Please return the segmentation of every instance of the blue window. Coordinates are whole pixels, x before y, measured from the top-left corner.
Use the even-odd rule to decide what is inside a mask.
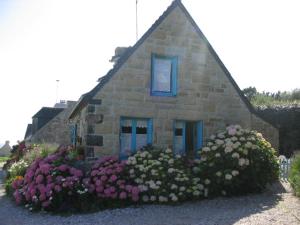
[[[191,158],[193,158],[198,156],[197,151],[202,148],[203,142],[203,122],[201,121],[187,121],[178,120],[174,121],[174,136],[173,143],[174,153],[176,154],[185,155]]]
[[[151,61],[151,95],[154,96],[176,96],[177,90],[177,61],[178,61],[176,56],[173,57],[156,55],[157,54],[152,54]]]
[[[120,159],[125,159],[129,156],[136,152],[136,150],[140,149],[145,146],[149,144],[152,144],[152,130],[153,124],[152,119],[138,118],[123,118],[122,116],[120,123],[121,123],[120,130]]]

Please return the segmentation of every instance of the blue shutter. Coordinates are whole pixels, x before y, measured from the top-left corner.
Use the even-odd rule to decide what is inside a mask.
[[[172,60],[172,78],[171,76],[172,82],[172,95],[175,96],[176,96],[177,92],[177,60],[178,62],[177,57],[173,57]]]
[[[186,155],[186,122],[184,121],[182,121],[183,125],[182,140],[182,150],[181,155]]]
[[[147,122],[147,144],[152,144],[152,143],[153,139],[152,141],[153,127],[153,121],[152,119],[148,119]]]
[[[132,130],[131,145],[131,152],[134,153],[136,152],[136,120],[134,119],[132,119]]]
[[[195,152],[197,158],[198,157],[200,156],[197,153],[202,147],[203,145],[203,121],[198,121],[197,124],[197,140],[196,153]]]
[[[122,132],[123,120],[121,117],[120,122],[120,142],[119,140],[120,147],[120,151],[119,156],[121,160],[123,160],[127,158],[127,156],[125,150],[124,148],[123,150],[122,143],[123,145],[123,140],[124,136]]]

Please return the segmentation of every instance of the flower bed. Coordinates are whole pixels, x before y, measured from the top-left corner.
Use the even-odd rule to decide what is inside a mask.
[[[129,204],[146,203],[172,204],[192,200],[221,195],[233,195],[260,191],[264,189],[267,184],[275,181],[278,177],[278,165],[274,150],[268,142],[257,132],[243,129],[239,126],[229,126],[225,131],[212,136],[206,147],[200,151],[200,159],[191,160],[179,155],[174,155],[171,149],[163,150],[151,147],[147,147],[138,151],[126,161],[121,161],[115,156],[104,157],[94,163],[89,171],[83,171],[77,167],[76,155],[70,147],[59,148],[56,152],[45,157],[36,159],[21,176],[17,176],[11,180],[15,199],[17,203],[26,205],[30,210],[67,211],[73,210],[82,211],[124,206]]]
[[[82,171],[69,165],[70,161],[68,157],[68,148],[61,148],[59,151],[42,159],[39,158],[34,161],[27,170],[25,176],[15,179],[12,184],[13,189],[15,190],[13,194],[17,204],[23,203],[32,210],[37,209],[42,209],[54,211],[55,210],[59,210],[63,205],[73,201],[73,196],[76,196],[76,192],[84,188],[81,181],[83,175]]]

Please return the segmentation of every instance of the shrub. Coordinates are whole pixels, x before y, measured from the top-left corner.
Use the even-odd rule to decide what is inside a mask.
[[[169,148],[165,151],[159,149],[143,149],[128,159],[126,168],[128,173],[128,176],[138,184],[141,191],[141,202],[158,202],[163,203],[178,202],[202,196],[207,193],[207,189],[203,185],[198,177],[192,178],[190,170],[185,163],[183,159],[179,155],[174,158],[172,152]]]
[[[261,134],[254,131],[250,131],[246,129],[242,129],[239,125],[230,125],[224,132],[220,132],[216,135],[212,135],[206,147],[202,148],[200,152],[201,158],[201,162],[199,166],[199,176],[211,180],[210,193],[213,195],[233,195],[260,191],[264,189],[268,183],[272,183],[278,179],[279,167],[275,151],[271,146],[271,144],[264,139]]]
[[[20,160],[20,161],[13,163],[8,170],[8,178],[15,178],[17,176],[24,176],[27,168],[28,168],[30,164],[29,164],[23,160]]]
[[[139,193],[140,191],[136,184],[127,179],[124,175],[125,162],[120,162],[117,157],[113,156],[104,157],[94,163],[87,177],[83,180],[85,187],[87,187],[89,192],[95,196],[100,204],[104,205],[109,207],[113,205],[118,206],[121,204],[131,202],[137,202],[139,199]]]
[[[26,171],[24,178],[16,179],[12,182],[12,186],[15,191],[13,194],[17,204],[26,204],[31,210],[36,209],[41,209],[54,211],[66,209],[72,206],[79,192],[87,192],[81,184],[81,180],[83,176],[83,172],[73,167],[68,155],[70,148],[62,147],[55,153],[43,158],[39,158],[34,161]]]
[[[300,196],[300,155],[297,155],[294,159],[292,163],[290,172],[289,176],[289,180],[293,189],[294,189],[295,193],[299,198]]]
[[[53,153],[59,148],[57,147],[59,146],[55,145],[44,144],[36,145],[37,144],[27,147],[23,156],[23,160],[30,164],[35,160],[38,158],[44,158]]]

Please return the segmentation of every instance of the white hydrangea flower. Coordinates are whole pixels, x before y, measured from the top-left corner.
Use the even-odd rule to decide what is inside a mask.
[[[176,153],[175,158],[180,159],[181,157],[181,155],[177,154]]]
[[[220,132],[217,136],[218,138],[223,139],[225,138],[223,131],[221,134]]]
[[[210,148],[214,151],[217,150],[217,146],[213,146]]]
[[[172,173],[176,170],[173,168],[169,168],[168,171],[168,173]]]
[[[149,201],[149,197],[146,195],[145,194],[142,198],[143,202],[148,202]]]
[[[239,154],[236,152],[232,154],[232,158],[239,158]]]
[[[241,141],[245,141],[246,139],[244,137],[240,137],[239,140]]]
[[[217,139],[216,142],[217,145],[221,145],[224,144],[224,141],[219,139]]]
[[[212,142],[208,142],[207,145],[208,146],[212,146],[214,144]]]
[[[216,175],[219,177],[223,174],[221,173],[223,172],[219,171],[215,173],[217,174]]]
[[[198,167],[193,167],[193,171],[194,173],[198,173],[200,170],[200,168]]]
[[[244,166],[246,162],[247,161],[243,158],[240,158],[238,163],[240,166]]]
[[[225,177],[226,180],[231,180],[232,179],[232,175],[230,174],[226,174]]]
[[[238,140],[238,138],[234,136],[230,138],[232,139],[231,140],[234,142]]]
[[[215,156],[216,157],[220,157],[222,155],[220,153],[216,153]]]
[[[210,150],[210,148],[208,147],[204,147],[202,150],[205,152],[209,152]]]
[[[258,146],[256,145],[252,145],[251,149],[252,148],[254,150],[258,148]]]
[[[233,151],[233,148],[228,146],[226,146],[224,150],[226,152],[224,153],[229,153]]]
[[[179,189],[179,191],[185,191],[187,189],[183,186],[182,185]]]
[[[234,170],[230,173],[234,176],[235,176],[239,175],[239,171],[235,170]]]
[[[227,141],[225,145],[228,147],[232,147],[233,145],[232,141],[231,140],[230,138],[229,141]]]
[[[152,195],[150,198],[151,201],[156,201],[156,196]]]
[[[206,161],[208,159],[204,156],[202,156],[201,159],[201,161]]]
[[[251,148],[252,147],[252,143],[248,141],[245,145],[246,148]]]
[[[165,152],[168,153],[172,153],[172,150],[169,148],[167,148]]]
[[[175,202],[178,201],[178,197],[175,195],[171,197],[171,200]]]
[[[197,191],[197,190],[193,192],[194,197],[195,196],[199,196],[200,195],[200,191]]]
[[[173,164],[174,163],[174,159],[170,159],[168,162],[169,164]]]
[[[204,185],[202,184],[198,184],[197,187],[199,190],[203,190],[204,189]]]
[[[243,152],[246,156],[248,154],[248,150],[246,149],[244,149]]]
[[[239,142],[237,142],[233,144],[233,148],[236,149],[242,144]]]
[[[208,179],[205,179],[204,182],[207,186],[208,185],[212,182]]]
[[[247,159],[245,159],[245,165],[247,165],[247,167],[250,163],[251,162]]]
[[[171,187],[172,190],[177,189],[179,187],[175,184],[172,184]]]
[[[211,135],[210,138],[211,139],[213,140],[217,137],[215,135]]]

